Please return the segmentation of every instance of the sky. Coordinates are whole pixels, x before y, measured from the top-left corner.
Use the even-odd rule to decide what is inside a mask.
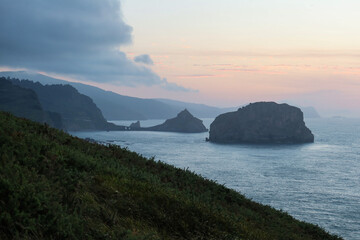
[[[225,107],[237,106],[256,101],[269,101],[286,102],[300,106],[314,106],[323,115],[339,115],[360,116],[360,19],[359,15],[360,1],[354,0],[223,0],[151,0],[68,0],[58,1],[36,0],[0,0],[0,32],[5,33],[0,39],[0,70],[23,69],[36,71],[66,79],[88,83],[126,95],[149,98],[168,98]]]

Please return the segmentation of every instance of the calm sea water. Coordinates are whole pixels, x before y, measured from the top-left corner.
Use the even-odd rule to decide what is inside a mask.
[[[235,190],[256,201],[286,211],[296,218],[319,225],[332,233],[337,234],[347,239],[360,239],[360,119],[322,119],[306,119],[306,123],[315,135],[315,144],[289,145],[227,145],[204,142],[209,133],[191,134],[156,132],[77,132],[72,134],[82,138],[90,137],[96,140],[120,145],[147,157],[151,157],[181,168],[187,168],[206,177]],[[162,120],[141,121],[142,126],[151,126],[163,122]],[[204,119],[204,125],[209,126],[213,119]],[[125,121],[116,122],[118,124],[128,125],[132,122]]]

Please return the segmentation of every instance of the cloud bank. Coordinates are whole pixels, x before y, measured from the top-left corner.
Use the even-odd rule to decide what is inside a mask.
[[[63,0],[59,1],[39,0],[0,0],[0,66],[33,70],[59,74],[97,82],[112,82],[123,85],[131,86],[144,85],[148,86],[159,85],[167,89],[186,91],[190,90],[169,82],[160,77],[149,68],[138,64],[128,58],[125,53],[118,50],[120,46],[132,43],[132,27],[126,24],[123,20],[121,12],[121,6],[119,0]]]

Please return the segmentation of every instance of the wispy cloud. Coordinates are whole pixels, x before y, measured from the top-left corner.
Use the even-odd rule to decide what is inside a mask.
[[[258,69],[254,69],[238,68],[219,68],[215,70],[219,71],[234,72],[260,72],[260,70]]]
[[[233,65],[233,66],[226,68],[216,68],[212,69],[215,71],[226,72],[236,72],[249,73],[253,73],[269,75],[281,75],[287,73],[284,71],[267,67],[263,66],[255,67],[243,66],[239,66]]]
[[[207,78],[220,77],[220,75],[206,74],[193,74],[189,75],[175,75],[176,78],[184,78],[182,79],[189,78]]]
[[[136,56],[134,59],[135,62],[141,63],[149,65],[154,65],[154,63],[150,56],[147,54],[141,54],[143,55]]]
[[[233,66],[233,64],[223,63],[225,64],[193,64],[193,66],[198,67],[214,67],[229,66]]]
[[[168,52],[167,55],[177,55],[209,57],[229,56],[234,57],[254,57],[279,58],[338,58],[342,57],[347,58],[360,58],[360,49],[342,50],[325,49],[323,50],[269,50],[249,51],[245,51],[233,50],[229,51],[215,50],[217,51],[211,50],[205,51],[190,49],[192,50],[186,50],[179,52]]]

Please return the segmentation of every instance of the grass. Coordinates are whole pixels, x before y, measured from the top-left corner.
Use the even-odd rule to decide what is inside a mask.
[[[249,200],[239,193],[189,171],[176,168],[167,164],[148,159],[115,145],[104,146],[73,137],[61,131],[28,120],[17,118],[7,113],[0,112],[0,239],[126,239],[130,240],[161,239],[306,239],[342,239],[328,233],[317,226],[297,220],[285,213]]]

